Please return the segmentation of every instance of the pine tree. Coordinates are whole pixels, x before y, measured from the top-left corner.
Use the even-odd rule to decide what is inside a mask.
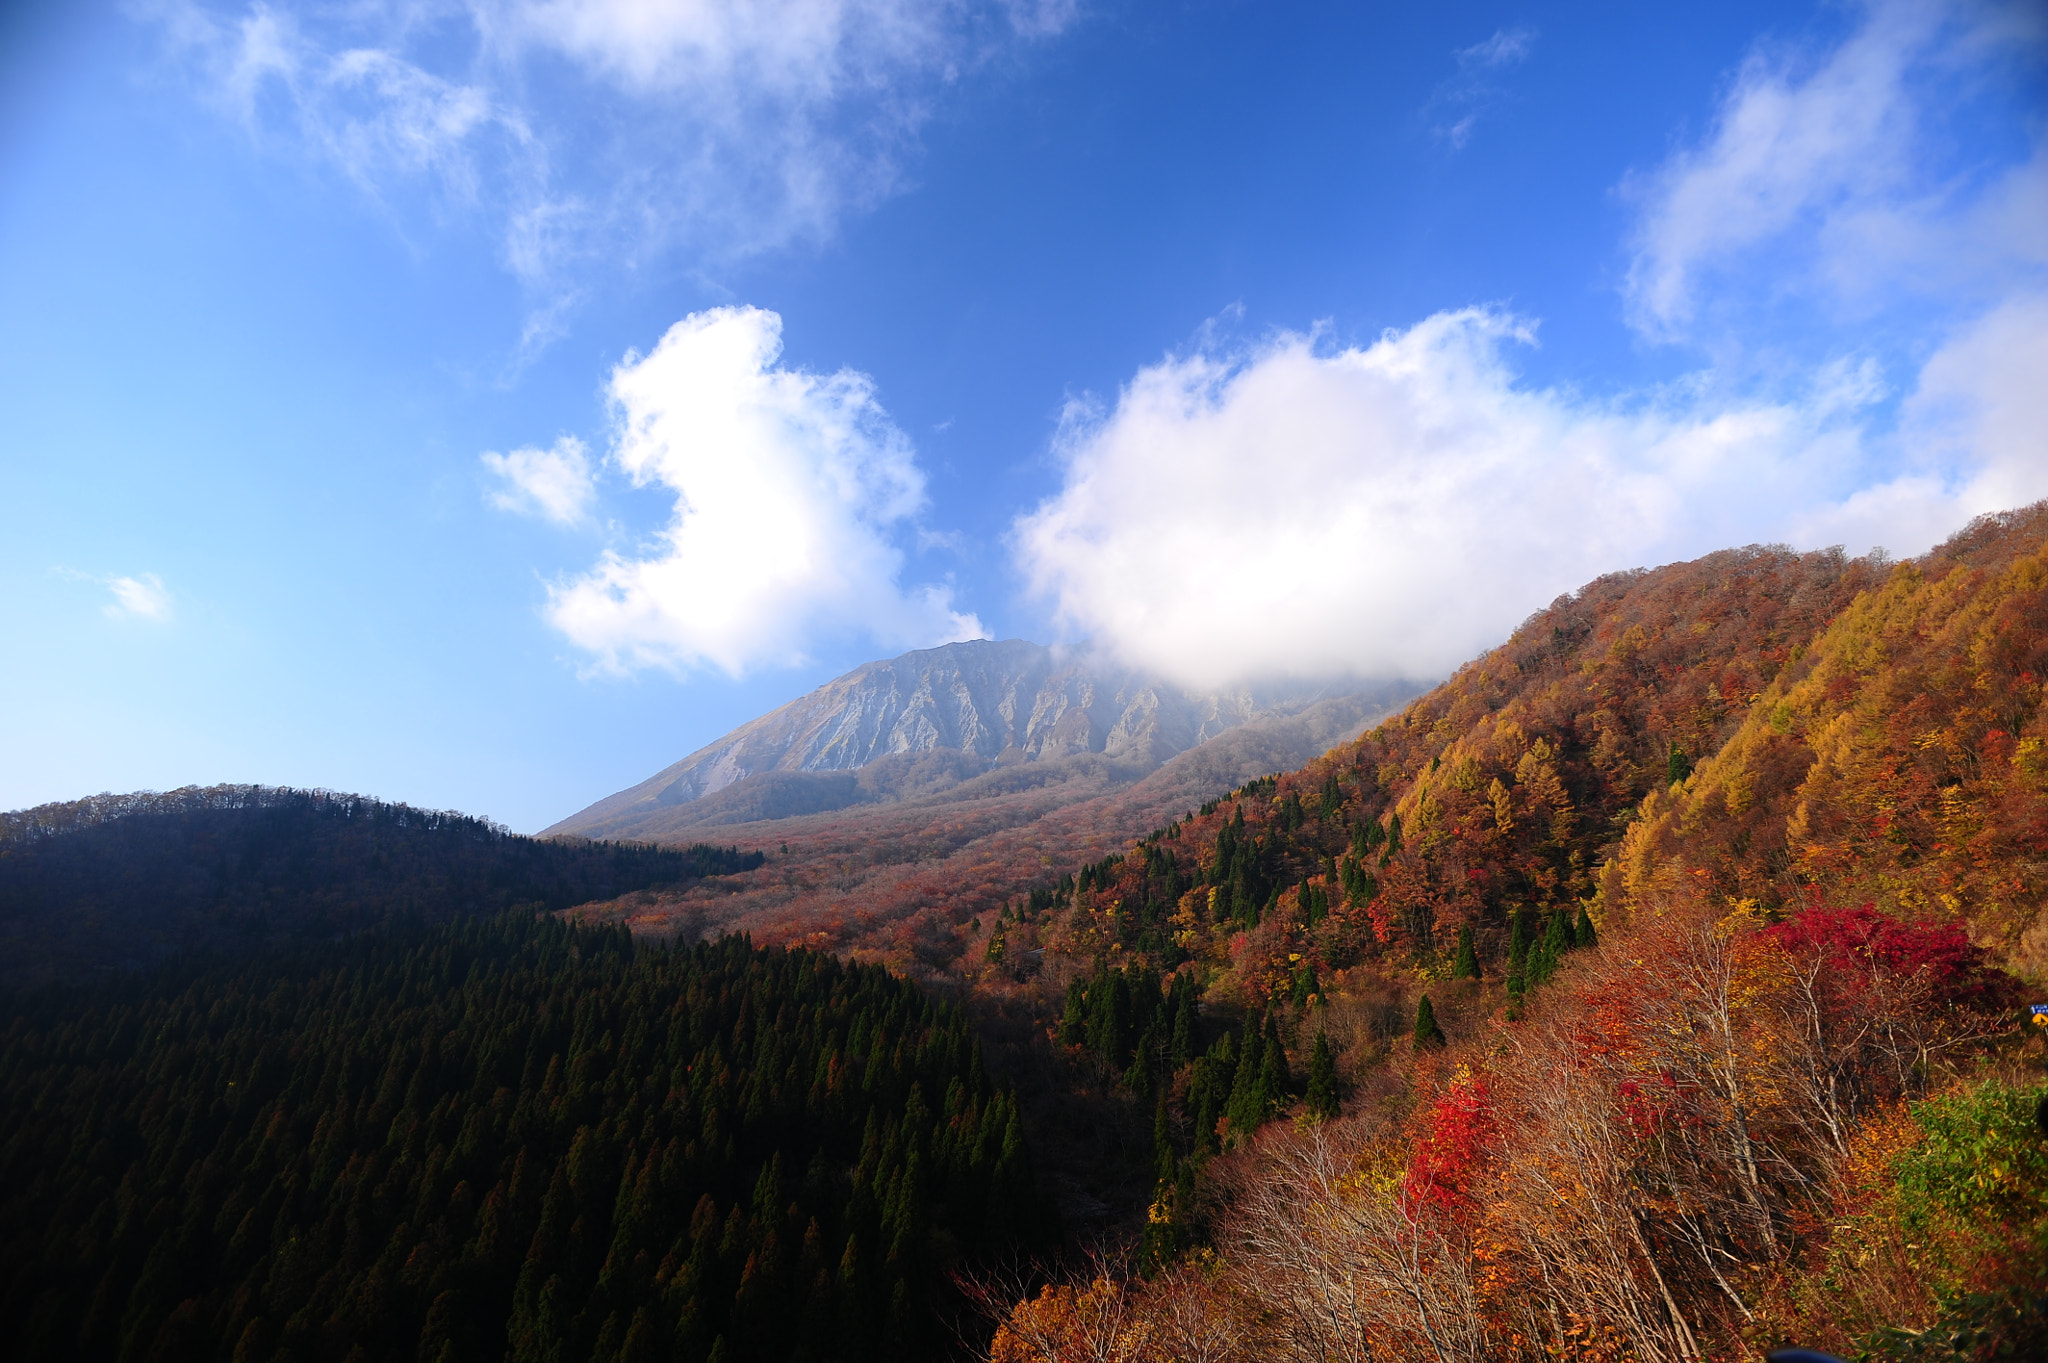
[[[1588,911],[1582,905],[1577,922],[1574,946],[1580,950],[1598,945],[1598,934]]]
[[[1317,1121],[1332,1119],[1339,1114],[1340,1106],[1334,1060],[1325,1032],[1318,1030],[1311,1057],[1306,1095],[1306,1103],[1309,1115]]]
[[[1321,994],[1321,984],[1312,964],[1305,963],[1294,979],[1290,995],[1290,1002],[1297,1007],[1305,1007],[1310,999]]]
[[[1548,916],[1542,938],[1531,951],[1525,977],[1529,986],[1537,986],[1547,982],[1554,973],[1564,953],[1570,949],[1572,941],[1569,912],[1561,911]]]
[[[1436,1021],[1432,1004],[1428,995],[1423,993],[1418,1002],[1414,1030],[1414,1045],[1418,1050],[1428,1046],[1443,1046],[1447,1039]]]
[[[1139,1263],[1147,1271],[1153,1271],[1177,1259],[1182,1246],[1181,1208],[1186,1204],[1180,1195],[1182,1181],[1179,1160],[1172,1140],[1166,1100],[1162,1093],[1156,1106],[1153,1131],[1155,1178],[1153,1196],[1139,1250]]]
[[[1170,1046],[1170,1065],[1176,1072],[1192,1059],[1195,1039],[1196,1015],[1193,982],[1189,975],[1176,975],[1171,997],[1173,1019]]]
[[[1228,1124],[1233,1143],[1245,1139],[1263,1118],[1262,1105],[1258,1093],[1258,1075],[1261,1057],[1254,1048],[1252,1032],[1247,1031],[1243,1052],[1236,1065],[1223,1115]]]
[[[1677,785],[1688,777],[1692,771],[1692,766],[1685,752],[1676,742],[1672,742],[1669,747],[1667,762],[1667,785]]]
[[[1087,1040],[1088,1009],[1087,986],[1083,980],[1076,979],[1069,983],[1059,1031],[1059,1041],[1065,1045],[1081,1045]]]
[[[1529,937],[1525,911],[1518,908],[1510,914],[1510,938],[1507,970],[1505,982],[1510,1001],[1508,1015],[1511,1020],[1519,1017],[1528,986],[1527,974]]]
[[[1090,989],[1093,1016],[1089,1028],[1089,1043],[1102,1063],[1119,1070],[1130,1051],[1130,991],[1122,970],[1109,970],[1102,973]]]
[[[1460,979],[1476,979],[1481,976],[1471,926],[1467,924],[1460,926],[1454,960],[1453,977]]]

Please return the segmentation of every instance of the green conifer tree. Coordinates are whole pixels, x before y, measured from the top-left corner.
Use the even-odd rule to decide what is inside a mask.
[[[1309,1115],[1319,1121],[1332,1119],[1339,1114],[1340,1104],[1334,1060],[1325,1032],[1318,1030],[1311,1057],[1307,1084],[1306,1103]]]
[[[1255,1049],[1255,1035],[1247,1031],[1242,1055],[1237,1063],[1223,1114],[1228,1124],[1233,1144],[1246,1138],[1263,1119],[1263,1103],[1259,1090],[1260,1053]]]
[[[1588,911],[1582,906],[1577,920],[1574,947],[1580,949],[1596,946],[1598,942],[1598,934]]]
[[[1193,1058],[1196,1030],[1196,1010],[1192,977],[1182,974],[1176,976],[1172,996],[1173,1001],[1172,1012],[1173,1016],[1170,1046],[1170,1065],[1176,1072]]]
[[[1572,940],[1569,912],[1561,911],[1549,916],[1540,940],[1531,951],[1527,977],[1528,985],[1537,986],[1547,982],[1554,973],[1562,957],[1571,948]]]
[[[1676,742],[1672,742],[1669,747],[1667,762],[1667,785],[1677,785],[1688,777],[1692,771],[1692,766],[1684,750]]]
[[[1216,1084],[1212,1082],[1201,1085],[1195,1105],[1194,1145],[1199,1152],[1212,1153],[1218,1148],[1217,1125],[1219,1117],[1217,1102]]]
[[[1268,1035],[1253,1107],[1255,1126],[1270,1118],[1286,1103],[1291,1094],[1291,1080],[1283,1046],[1276,1035]]]
[[[1122,1068],[1130,1050],[1131,1003],[1129,987],[1122,970],[1111,969],[1101,973],[1090,990],[1093,1015],[1089,1028],[1089,1044],[1103,1064],[1115,1070]]]
[[[1525,911],[1518,908],[1511,913],[1509,951],[1505,983],[1509,999],[1508,1015],[1511,1020],[1518,1018],[1528,985],[1527,970],[1529,950],[1529,933]]]
[[[1059,1040],[1064,1045],[1081,1045],[1087,1040],[1088,1020],[1087,984],[1079,979],[1075,979],[1068,985],[1059,1031]]]
[[[1436,1021],[1432,1004],[1428,995],[1423,993],[1418,1002],[1414,1030],[1414,1045],[1418,1050],[1430,1046],[1443,1046],[1447,1039]]]
[[[1179,1195],[1181,1162],[1174,1146],[1165,1095],[1161,1093],[1156,1107],[1153,1131],[1155,1175],[1153,1196],[1139,1250],[1140,1267],[1150,1273],[1179,1257],[1184,1236],[1182,1227],[1184,1202]]]
[[[1453,976],[1459,979],[1477,979],[1481,975],[1471,926],[1467,924],[1460,927],[1454,959]]]

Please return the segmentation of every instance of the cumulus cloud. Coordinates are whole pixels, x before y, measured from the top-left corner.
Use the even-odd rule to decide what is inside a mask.
[[[675,497],[674,517],[652,543],[635,552],[608,551],[590,571],[552,586],[546,616],[606,669],[715,667],[735,676],[761,665],[800,663],[818,641],[858,635],[891,647],[917,647],[984,635],[975,616],[955,610],[946,586],[901,586],[904,557],[891,538],[925,506],[924,482],[909,442],[876,400],[872,379],[848,369],[824,376],[780,366],[781,318],[773,312],[741,307],[694,313],[678,323],[644,356],[630,354],[611,376],[608,392],[619,423],[609,462],[637,485],[660,487]]]
[[[1129,660],[1197,685],[1275,674],[1438,675],[1500,639],[1531,609],[1601,573],[1753,539],[1778,519],[1768,508],[1826,504],[1861,460],[1857,416],[1871,396],[1867,376],[1823,374],[1797,400],[1778,403],[1720,401],[1695,383],[1620,403],[1518,385],[1505,349],[1534,341],[1531,325],[1497,309],[1438,314],[1365,347],[1331,349],[1291,332],[1237,357],[1187,354],[1140,371],[1109,412],[1077,414],[1061,438],[1065,486],[1014,529],[1021,566],[1068,626],[1113,647]]]
[[[1974,515],[2048,497],[2048,164],[2033,101],[2011,79],[2042,51],[2038,7],[1876,0],[1853,12],[1849,35],[1828,49],[1759,48],[1734,76],[1705,139],[1625,186],[1639,213],[1624,300],[1629,322],[1655,338],[1708,340],[1720,362],[1655,390],[1597,396],[1522,383],[1510,362],[1535,325],[1499,309],[1448,310],[1361,347],[1290,332],[1236,353],[1202,348],[1139,370],[1109,410],[1077,410],[1056,441],[1062,487],[1013,528],[1019,566],[1069,630],[1196,685],[1274,674],[1438,675],[1500,640],[1526,612],[1602,573],[1761,540],[1919,552]],[[1458,54],[1460,74],[1438,92],[1446,108],[1490,91],[1489,74],[1526,56],[1528,36],[1505,33]],[[1966,115],[1975,135],[1948,136]]]
[[[1007,45],[1052,36],[1073,20],[1071,0],[733,0],[729,3],[644,4],[643,0],[478,0],[465,4],[272,7],[197,0],[144,0],[139,11],[158,23],[174,59],[198,78],[199,88],[262,137],[289,140],[338,167],[381,202],[409,183],[429,184],[440,205],[496,215],[506,265],[532,286],[559,291],[581,262],[686,246],[712,256],[744,254],[830,233],[841,216],[893,193],[916,134],[942,89]]]
[[[1639,208],[1625,290],[1630,320],[1649,335],[1672,340],[1698,328],[1703,300],[1743,314],[1781,294],[1819,291],[1855,311],[1964,295],[1977,302],[2010,289],[2014,273],[2036,273],[2048,260],[2048,240],[2037,211],[2048,193],[2048,167],[2040,153],[1965,165],[1940,150],[1945,125],[2016,64],[2039,61],[2043,30],[2035,6],[1941,2],[1937,0],[1871,0],[1847,39],[1824,52],[1784,45],[1760,47],[1740,66],[1705,139],[1623,186]]]
[[[487,501],[497,509],[541,517],[561,525],[575,525],[587,519],[595,493],[594,475],[583,442],[572,436],[563,436],[548,450],[528,446],[505,454],[485,451],[479,459],[499,482],[485,493]]]

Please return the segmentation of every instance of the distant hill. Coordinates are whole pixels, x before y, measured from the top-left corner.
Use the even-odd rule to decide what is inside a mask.
[[[544,833],[673,840],[695,828],[756,823],[935,795],[960,801],[1081,780],[1131,784],[1205,742],[1253,721],[1295,715],[1322,701],[1362,693],[1381,706],[1404,699],[1414,688],[1388,686],[1364,693],[1354,684],[1281,686],[1195,693],[1106,661],[1017,640],[977,640],[941,646],[865,665],[699,749],[641,783],[562,820]]]
[[[218,786],[86,799],[0,815],[0,985],[142,966],[173,953],[220,951],[269,941],[330,937],[403,916],[429,921],[520,906],[553,911],[655,885],[680,886],[759,865],[760,857],[703,845],[683,849],[519,837],[484,819],[333,793],[250,786]]]

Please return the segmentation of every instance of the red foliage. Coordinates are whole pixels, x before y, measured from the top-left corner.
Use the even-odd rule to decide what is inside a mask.
[[[1931,1003],[1988,1012],[2009,1004],[2016,981],[1987,964],[1983,951],[1971,943],[1961,923],[1909,923],[1887,916],[1868,903],[1854,908],[1811,906],[1764,931],[1765,936],[1797,957],[1822,956],[1836,985],[1855,989],[1877,972],[1921,982],[1929,991]]]
[[[1409,1197],[1455,1214],[1471,1210],[1471,1189],[1495,1145],[1495,1120],[1484,1076],[1465,1079],[1436,1101],[1421,1119],[1421,1128],[1405,1175]]]

